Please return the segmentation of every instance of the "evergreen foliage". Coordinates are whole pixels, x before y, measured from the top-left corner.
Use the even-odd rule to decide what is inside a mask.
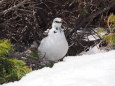
[[[25,67],[26,63],[24,61],[15,59],[8,58],[8,52],[12,50],[13,50],[11,43],[10,43],[6,40],[0,40],[0,84],[11,81],[13,81],[21,79],[21,77],[25,75],[26,73],[30,72],[30,70],[26,65]]]
[[[108,34],[103,36],[103,38],[109,46],[115,46],[115,15],[114,14],[110,14],[108,18],[108,23],[107,21],[109,29],[109,33]]]
[[[8,52],[12,50],[13,50],[13,49],[10,42],[7,41],[9,40],[0,40],[0,58],[6,56],[4,55],[8,55]]]

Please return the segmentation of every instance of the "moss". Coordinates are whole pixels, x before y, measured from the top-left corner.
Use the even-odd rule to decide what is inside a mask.
[[[33,60],[35,60],[39,59],[40,54],[41,53],[37,51],[39,50],[32,50],[30,54],[29,53],[29,58]]]
[[[109,29],[113,30],[114,29],[115,31],[115,15],[113,13],[109,15],[108,20],[109,25]]]
[[[106,32],[104,28],[100,28],[96,31],[99,33],[105,33]]]
[[[107,34],[109,35],[104,35],[103,38],[104,41],[107,41],[105,42],[111,46],[115,46],[115,35],[113,35]]]
[[[111,45],[115,46],[115,35],[112,35],[111,38],[111,42],[110,40]]]
[[[103,36],[103,40],[107,42],[106,43],[110,46],[115,46],[115,30],[114,32],[115,28],[115,15],[114,14],[110,14],[108,17],[108,26],[110,34],[109,32],[108,34]]]

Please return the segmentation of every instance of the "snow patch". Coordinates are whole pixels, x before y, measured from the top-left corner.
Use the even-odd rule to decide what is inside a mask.
[[[115,50],[104,53],[101,53],[89,55],[75,56],[71,56],[65,57],[64,61],[62,62],[56,63],[53,68],[49,68],[47,67],[40,70],[37,70],[30,73],[25,76],[19,81],[11,82],[6,84],[0,85],[1,86],[115,86],[115,54]]]

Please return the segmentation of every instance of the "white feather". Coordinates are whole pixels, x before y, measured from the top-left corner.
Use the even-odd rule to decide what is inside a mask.
[[[68,44],[63,31],[61,27],[62,23],[61,24],[62,20],[61,18],[56,18],[53,20],[52,27],[49,31],[48,36],[43,39],[42,40],[40,45],[38,49],[41,53],[41,57],[44,58],[45,58],[51,61],[57,61],[65,56],[68,50]],[[60,23],[56,23],[56,21],[58,22]]]

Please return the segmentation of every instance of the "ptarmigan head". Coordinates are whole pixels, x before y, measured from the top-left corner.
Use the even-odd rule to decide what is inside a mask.
[[[53,20],[52,27],[53,28],[60,28],[62,24],[62,19],[60,18],[56,18]]]
[[[52,23],[52,28],[49,30],[48,35],[58,33],[62,33],[63,34],[64,33],[62,27],[61,29],[62,23],[62,19],[60,18],[55,18]]]

